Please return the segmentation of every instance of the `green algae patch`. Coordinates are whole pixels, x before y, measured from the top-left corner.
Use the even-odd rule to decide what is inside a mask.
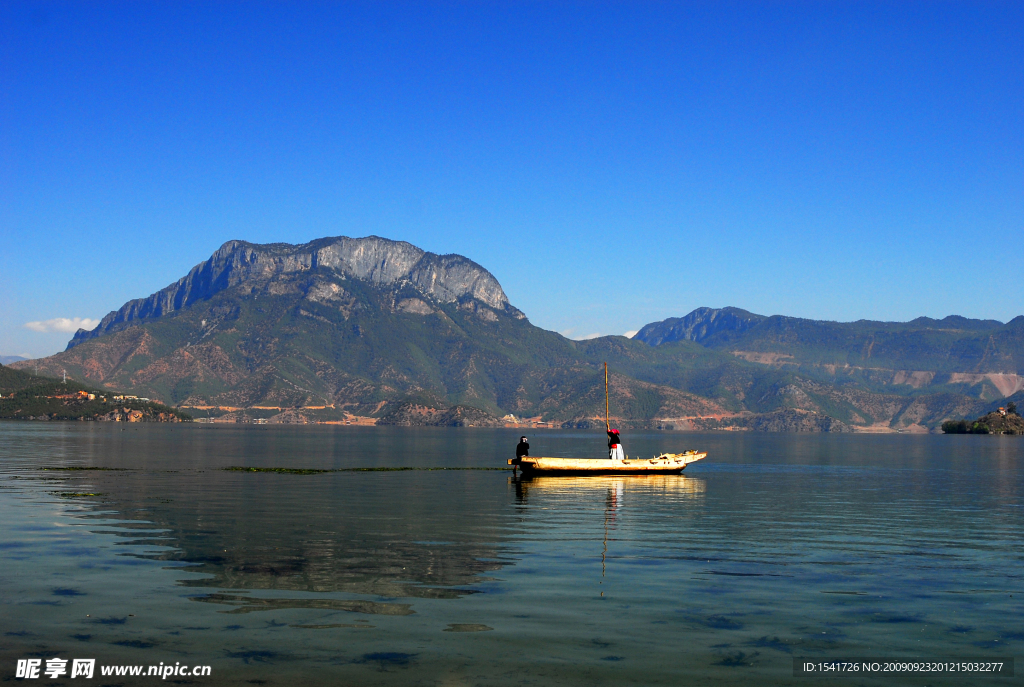
[[[357,629],[375,629],[375,626],[367,624],[345,624],[335,623],[333,624],[293,624],[289,626],[293,628],[312,629],[352,628]]]
[[[268,468],[247,467],[236,466],[222,468],[227,471],[234,471],[260,473],[298,474],[303,475],[327,473],[328,472],[335,472],[335,470],[311,469],[301,469],[274,467]]]
[[[204,596],[190,597],[192,601],[233,606],[232,610],[220,611],[229,614],[242,614],[261,611],[277,611],[289,609],[311,609],[333,611],[343,611],[366,614],[396,616],[405,616],[414,614],[410,604],[388,603],[363,600],[315,599],[305,598],[264,598],[222,593],[213,593]]]
[[[442,631],[444,632],[480,632],[493,631],[494,628],[482,624],[460,623],[453,624],[449,624],[447,628]]]
[[[269,473],[307,475],[330,473],[355,472],[392,472],[415,471],[507,471],[507,468],[495,467],[365,467],[330,469],[310,469],[298,468],[230,466],[221,469],[228,471],[232,471],[256,473]]]
[[[121,468],[101,467],[79,466],[50,466],[38,468],[42,471],[126,471],[129,469]]]

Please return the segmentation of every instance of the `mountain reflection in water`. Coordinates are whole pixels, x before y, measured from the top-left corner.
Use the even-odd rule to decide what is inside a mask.
[[[454,599],[475,592],[471,588],[508,563],[501,552],[505,536],[500,528],[486,526],[488,520],[498,518],[501,502],[473,496],[474,475],[445,473],[444,482],[464,481],[463,485],[444,490],[440,477],[427,473],[339,474],[289,476],[208,471],[199,475],[186,472],[163,477],[158,501],[137,476],[98,474],[91,479],[105,498],[94,506],[104,519],[121,517],[142,518],[165,534],[148,542],[172,548],[157,554],[135,554],[185,564],[190,575],[180,584],[203,588],[354,594],[388,598]],[[380,603],[299,599],[245,600],[237,595],[210,594],[194,600],[231,605],[248,611],[312,607],[400,615],[411,612]],[[189,498],[197,480],[205,494],[203,499]],[[477,527],[463,527],[467,521],[476,521]],[[130,530],[123,534],[139,543]]]

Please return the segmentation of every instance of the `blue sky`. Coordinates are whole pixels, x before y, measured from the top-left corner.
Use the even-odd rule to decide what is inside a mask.
[[[1024,230],[1024,3],[486,2],[263,3],[251,2],[0,3],[0,354],[46,355],[63,349],[74,325],[50,320],[93,319],[177,280],[227,240],[300,243],[323,236],[375,234],[474,259],[495,274],[512,300],[535,324],[576,337],[623,332],[703,306],[739,306],[755,312],[838,320],[965,316],[1007,320],[1024,312],[1021,246]]]

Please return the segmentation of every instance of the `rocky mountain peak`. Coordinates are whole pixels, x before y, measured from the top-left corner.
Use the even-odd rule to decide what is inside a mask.
[[[226,242],[206,261],[195,266],[185,277],[146,298],[133,300],[105,316],[93,331],[78,330],[68,345],[69,349],[86,340],[131,326],[141,321],[165,316],[227,289],[246,283],[260,285],[285,276],[320,269],[332,271],[340,278],[363,280],[380,289],[406,283],[427,297],[441,303],[457,302],[468,297],[495,309],[522,319],[522,314],[510,305],[498,281],[483,267],[460,255],[440,255],[425,251],[409,243],[371,236],[363,238],[329,237],[298,245],[281,243],[257,244],[236,240]]]

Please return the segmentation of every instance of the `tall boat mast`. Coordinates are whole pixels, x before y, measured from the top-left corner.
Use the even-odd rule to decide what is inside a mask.
[[[605,389],[606,411],[606,431],[610,431],[609,412],[609,405],[608,382],[608,372],[607,361],[604,364]]]

